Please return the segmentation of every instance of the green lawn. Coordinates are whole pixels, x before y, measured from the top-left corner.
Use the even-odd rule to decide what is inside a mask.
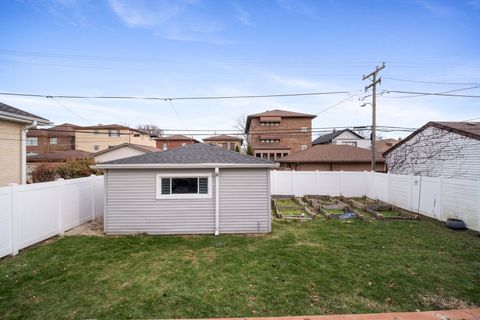
[[[9,257],[0,261],[0,318],[34,318],[45,319],[68,318],[149,318],[301,315],[393,311],[408,311],[472,306],[480,304],[480,240],[473,232],[455,232],[435,223],[424,221],[361,221],[315,220],[311,222],[274,221],[273,234],[257,236],[218,236],[165,237],[155,236],[98,237],[69,236],[25,250],[15,257]]]

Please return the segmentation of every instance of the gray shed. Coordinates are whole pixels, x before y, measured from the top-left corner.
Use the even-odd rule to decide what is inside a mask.
[[[241,233],[266,233],[271,231],[270,193],[270,169],[278,165],[270,161],[240,154],[236,152],[206,144],[194,144],[167,151],[156,152],[97,164],[95,167],[104,170],[105,180],[105,196],[104,229],[107,234],[128,234],[137,233],[160,234],[208,234]]]

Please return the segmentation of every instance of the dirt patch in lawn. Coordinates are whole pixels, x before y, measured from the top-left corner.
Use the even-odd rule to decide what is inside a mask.
[[[476,308],[477,306],[460,299],[452,297],[445,297],[438,295],[422,295],[421,298],[422,302],[428,305],[437,307],[439,309],[459,309]]]
[[[65,233],[66,236],[80,235],[91,236],[104,236],[103,228],[104,224],[103,217],[99,217],[94,220],[91,221],[83,224],[67,231]]]

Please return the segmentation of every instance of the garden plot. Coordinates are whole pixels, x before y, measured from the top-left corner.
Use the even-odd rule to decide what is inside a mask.
[[[275,216],[279,218],[289,219],[294,220],[311,220],[314,215],[313,211],[308,209],[306,204],[301,199],[293,198],[283,198],[279,199],[273,199],[272,202]]]
[[[378,219],[406,220],[419,219],[419,215],[402,209],[390,204],[377,200],[370,199],[366,197],[360,198],[349,198],[344,200],[354,207],[367,213],[373,216]]]
[[[328,219],[342,219],[362,218],[363,215],[359,212],[355,210],[348,204],[342,201],[342,198],[331,197],[327,196],[305,196],[304,198],[306,202],[312,206],[316,210],[322,214]]]

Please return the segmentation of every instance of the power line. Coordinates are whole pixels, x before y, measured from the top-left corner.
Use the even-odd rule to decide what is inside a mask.
[[[322,110],[315,114],[318,115],[331,109],[336,107],[341,104],[349,100],[353,97],[358,95],[359,94],[355,93],[344,99],[326,108]]]
[[[71,109],[62,103],[58,101],[53,97],[50,97],[54,102],[65,109],[78,117],[84,121],[92,125],[94,125],[93,123]]]
[[[462,95],[458,94],[438,93],[427,92],[407,91],[391,90],[387,90],[382,93],[393,93],[406,94],[410,94],[422,96],[438,96],[455,97],[474,98],[480,98],[480,95]]]
[[[202,96],[180,97],[152,97],[130,96],[91,96],[69,95],[54,95],[36,94],[22,93],[0,92],[0,95],[13,96],[38,97],[49,98],[74,99],[107,99],[130,100],[159,100],[163,101],[182,100],[206,100],[229,99],[242,99],[261,98],[284,97],[309,96],[327,95],[344,94],[349,94],[349,91],[329,91],[325,92],[319,92],[297,93],[274,94],[254,95],[221,96]]]
[[[475,83],[449,82],[429,81],[418,80],[406,79],[397,78],[387,77],[382,77],[385,79],[396,81],[404,82],[421,83],[431,84],[448,85],[480,85],[480,83]]]

